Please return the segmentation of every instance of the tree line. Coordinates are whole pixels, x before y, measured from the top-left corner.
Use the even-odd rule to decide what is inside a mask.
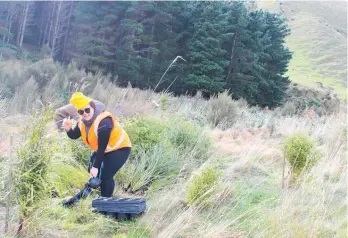
[[[234,98],[244,98],[251,104],[275,106],[281,104],[290,80],[284,76],[292,53],[284,46],[284,39],[290,32],[285,20],[281,16],[253,8],[243,2],[190,2],[186,1],[124,2],[69,2],[65,1],[39,2],[0,2],[0,47],[37,48],[49,47],[51,56],[56,61],[69,62],[73,60],[80,66],[91,72],[100,72],[111,75],[122,87],[130,83],[133,87],[161,90],[168,90],[176,94],[194,94],[199,90],[208,96],[228,89]],[[178,56],[177,61],[172,61]]]

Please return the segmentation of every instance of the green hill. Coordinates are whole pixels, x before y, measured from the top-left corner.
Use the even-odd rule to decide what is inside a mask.
[[[338,93],[341,98],[346,98],[347,78],[347,2],[329,1],[283,1],[257,1],[257,7],[283,14],[287,19],[292,32],[286,41],[287,45],[294,54],[289,66],[288,75],[292,82],[301,84],[306,86],[318,88],[322,85],[331,87]]]

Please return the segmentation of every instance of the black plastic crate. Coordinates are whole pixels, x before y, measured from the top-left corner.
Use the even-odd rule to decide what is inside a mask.
[[[146,201],[145,199],[137,198],[97,198],[99,199],[94,199],[92,202],[92,207],[102,214],[116,218],[118,220],[132,219],[145,212],[146,208]]]

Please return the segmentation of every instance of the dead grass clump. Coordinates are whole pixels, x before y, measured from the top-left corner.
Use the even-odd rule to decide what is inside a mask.
[[[10,105],[9,109],[11,114],[18,114],[16,113],[26,114],[30,112],[37,105],[38,105],[40,99],[39,88],[36,82],[33,78],[30,78],[30,79],[18,88],[17,88],[13,98],[10,101]]]
[[[207,105],[207,116],[208,120],[211,124],[212,127],[220,127],[224,129],[232,126],[235,121],[237,117],[238,109],[236,104],[228,93],[227,91],[224,92],[219,94],[215,97],[210,99]]]

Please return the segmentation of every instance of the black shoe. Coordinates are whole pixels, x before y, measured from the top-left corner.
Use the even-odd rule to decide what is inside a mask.
[[[62,204],[64,207],[69,208],[71,207],[78,201],[75,196],[67,200],[64,200],[62,203]]]
[[[71,198],[62,202],[63,206],[68,208],[71,207],[77,202],[81,199],[85,199],[86,198],[93,193],[92,189],[86,184],[84,188],[81,191]]]

